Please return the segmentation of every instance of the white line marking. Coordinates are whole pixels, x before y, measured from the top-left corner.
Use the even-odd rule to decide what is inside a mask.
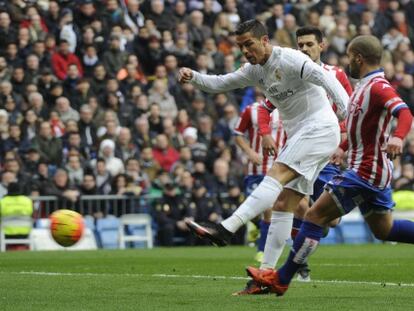
[[[0,274],[28,275],[51,276],[71,276],[80,277],[84,276],[103,277],[136,277],[140,278],[144,277],[165,278],[181,278],[204,279],[208,279],[233,280],[248,280],[248,277],[232,276],[222,276],[200,275],[190,275],[168,274],[133,274],[127,273],[123,274],[97,273],[83,273],[61,272],[30,271],[10,272],[2,271]],[[323,284],[331,284],[354,285],[362,285],[385,286],[412,287],[414,287],[414,283],[405,283],[383,282],[360,281],[340,280],[312,280],[311,282]]]

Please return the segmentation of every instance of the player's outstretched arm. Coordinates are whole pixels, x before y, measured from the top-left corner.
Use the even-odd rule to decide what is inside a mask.
[[[199,72],[191,70],[190,68],[180,68],[178,75],[178,81],[181,83],[191,83],[201,90],[210,93],[219,93],[228,91],[239,88],[243,88],[249,86],[255,86],[258,80],[254,78],[252,72],[249,68],[249,66],[245,66],[234,72],[223,75],[214,75],[200,74]]]

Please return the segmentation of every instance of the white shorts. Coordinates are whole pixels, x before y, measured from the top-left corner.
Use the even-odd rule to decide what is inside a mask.
[[[334,152],[340,143],[340,133],[339,124],[325,125],[310,124],[303,127],[286,141],[285,145],[279,154],[275,162],[283,163],[301,175],[297,178],[285,185],[285,187],[306,195],[313,195],[313,185],[321,170],[328,164],[330,157]]]

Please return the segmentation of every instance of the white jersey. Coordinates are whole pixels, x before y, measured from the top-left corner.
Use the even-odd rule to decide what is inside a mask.
[[[291,136],[305,125],[311,123],[318,124],[322,126],[338,122],[328,99],[327,94],[331,97],[338,107],[338,115],[342,120],[346,116],[349,97],[341,84],[320,66],[312,61],[308,56],[294,49],[278,47],[274,47],[270,57],[264,65],[255,65],[247,64],[235,72],[220,76],[210,75],[204,75],[194,71],[191,83],[204,91],[215,93],[228,91],[233,89],[251,86],[259,87],[274,107],[266,107],[271,111],[275,106],[279,111],[287,137]]]

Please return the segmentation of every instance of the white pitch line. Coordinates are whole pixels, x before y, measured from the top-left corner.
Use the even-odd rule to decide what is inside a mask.
[[[122,274],[98,273],[82,273],[60,272],[31,271],[10,272],[2,271],[0,274],[30,275],[51,276],[75,276],[80,277],[84,276],[103,277],[137,277],[141,278],[143,277],[166,278],[185,278],[200,279],[241,280],[247,280],[250,279],[246,277],[234,276],[221,276],[199,275],[190,275],[168,274],[132,274],[128,273]],[[405,283],[383,282],[358,281],[342,280],[312,280],[311,282],[323,284],[333,284],[356,285],[363,285],[386,286],[409,287],[414,287],[414,283]]]

